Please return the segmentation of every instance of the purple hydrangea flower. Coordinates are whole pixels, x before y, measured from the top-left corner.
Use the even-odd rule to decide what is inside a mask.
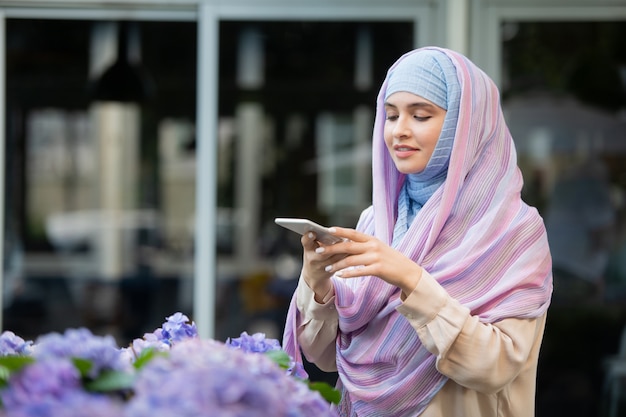
[[[40,343],[33,346],[33,355],[36,360],[10,376],[8,386],[0,392],[4,414],[0,414],[13,417],[120,417],[123,406],[119,399],[102,394],[90,393],[84,389],[80,373],[71,358],[84,358],[95,364],[93,368],[96,372],[103,369],[115,369],[119,361],[119,355],[112,339],[95,337],[88,331],[82,330],[69,330],[63,335],[52,333],[39,338]]]
[[[88,374],[90,377],[94,377],[104,370],[122,370],[127,368],[127,364],[123,361],[119,352],[119,348],[112,336],[95,336],[86,328],[66,330],[64,334],[54,333],[50,333],[42,336],[38,339],[34,349],[34,355],[38,360],[50,358],[79,358],[87,360],[91,362],[92,366]]]
[[[272,415],[277,417],[285,415],[284,401],[273,385],[263,379],[280,378],[282,374],[275,365],[261,355],[249,355],[227,348],[218,342],[198,339],[189,339],[173,345],[167,358],[157,357],[147,364],[138,377],[134,396],[129,403],[125,417],[206,416],[218,415],[238,417],[263,417],[267,415],[267,410],[272,410]]]
[[[291,377],[288,377],[280,381],[281,383],[275,387],[279,392],[284,392],[288,410],[287,417],[337,417],[336,411],[332,410],[328,402],[322,398],[320,394],[310,389],[305,383]]]
[[[179,312],[178,312],[166,319],[167,320],[162,326],[162,332],[159,334],[154,332],[165,341],[171,344],[190,338],[194,338],[198,336],[196,324],[193,321],[191,324],[187,324],[189,318],[185,315]]]
[[[27,366],[17,373],[11,376],[8,387],[0,393],[4,407],[8,410],[15,409],[31,404],[39,404],[59,400],[65,396],[67,392],[80,390],[80,374],[69,359],[62,358],[56,359],[50,358],[39,361]]]
[[[133,363],[141,353],[143,351],[150,348],[158,352],[167,352],[170,348],[170,344],[165,342],[160,336],[155,333],[146,333],[143,338],[134,340],[129,347],[121,349],[121,356],[126,363]]]
[[[263,333],[257,333],[250,335],[246,332],[242,332],[239,338],[227,338],[226,345],[232,348],[244,350],[244,352],[263,353],[270,351],[282,349],[280,343],[277,339],[267,339]],[[308,375],[302,365],[292,360],[289,367],[286,371],[287,375],[291,375],[297,378],[305,380],[308,379]]]
[[[296,361],[291,360],[289,367],[287,370],[287,375],[289,375],[298,378],[302,380],[306,380],[310,377],[309,376],[305,369],[304,370],[303,364],[295,362]]]
[[[267,339],[263,333],[257,333],[250,335],[246,332],[242,332],[239,338],[228,338],[226,342],[226,346],[243,350],[245,352],[264,353],[273,350],[281,350],[281,346],[278,340],[274,339]]]
[[[6,410],[6,414],[0,414],[1,416],[14,417],[115,417],[119,417],[123,415],[123,404],[118,400],[102,395],[91,394],[79,391],[67,392],[62,398],[48,398],[35,402],[24,404],[18,407],[12,407]]]
[[[159,352],[164,352],[169,350],[171,345],[180,341],[198,337],[197,328],[195,323],[188,324],[189,318],[183,314],[177,311],[174,315],[167,317],[161,328],[156,329],[154,332],[144,334],[143,338],[135,339],[128,348],[121,349],[122,358],[127,363],[133,363],[143,350],[150,348]]]
[[[311,391],[306,384],[294,376],[303,378],[294,362],[286,372],[264,353],[281,349],[278,340],[268,339],[261,333],[250,335],[245,332],[226,343],[198,338],[196,326],[181,312],[168,317],[162,327],[135,340],[128,348],[118,349],[113,338],[96,336],[86,329],[69,329],[64,334],[52,333],[40,337],[34,346],[9,332],[0,335],[0,355],[31,352],[36,362],[27,365],[10,376],[8,386],[0,390],[0,398],[4,409],[0,411],[0,417],[164,417],[177,416],[266,417],[332,417],[336,415],[318,392]],[[111,395],[89,392],[85,388],[79,371],[73,362],[75,358],[85,359],[92,364],[88,377],[98,378],[102,371],[113,370],[128,371],[139,353],[148,347],[166,354],[154,356],[133,375],[135,379],[131,396],[122,398],[118,392]]]
[[[30,355],[32,352],[32,341],[26,341],[12,332],[10,331],[4,331],[0,336],[0,356],[19,355]]]
[[[329,406],[318,393],[309,390],[305,384],[287,375],[270,359],[264,355],[249,354],[239,349],[233,349],[220,342],[195,338],[182,341],[172,346],[167,357],[156,357],[141,370],[135,385],[135,394],[129,403],[124,417],[168,417],[174,415],[178,417],[197,416],[264,417],[268,415],[275,417],[306,417],[314,415],[318,417],[334,416]]]

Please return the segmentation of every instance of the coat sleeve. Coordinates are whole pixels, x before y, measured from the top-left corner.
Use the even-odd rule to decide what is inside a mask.
[[[508,318],[495,323],[482,323],[477,316],[471,316],[469,309],[450,296],[440,284],[429,274],[425,272],[415,289],[397,309],[412,325],[425,347],[437,357],[437,368],[440,372],[464,387],[488,394],[496,393],[516,378],[528,363],[528,359],[533,348],[542,339],[545,322],[545,315],[538,318],[528,319]]]
[[[338,315],[335,305],[334,289],[318,304],[314,299],[314,293],[301,277],[296,290],[296,304],[300,314],[300,322],[297,329],[298,341],[304,355],[308,361],[314,363],[321,371],[331,372],[336,371],[336,340],[338,328]]]

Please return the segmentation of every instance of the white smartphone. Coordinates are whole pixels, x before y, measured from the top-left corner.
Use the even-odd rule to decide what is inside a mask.
[[[329,233],[328,228],[320,225],[308,219],[296,218],[276,218],[275,223],[279,225],[302,235],[309,232],[314,232],[316,235],[316,240],[326,245],[331,245],[342,241],[343,239]]]

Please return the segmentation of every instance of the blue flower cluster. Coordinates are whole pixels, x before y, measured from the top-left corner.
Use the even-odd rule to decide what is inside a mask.
[[[58,416],[77,417],[81,416],[98,417],[120,416],[121,402],[104,395],[85,391],[82,384],[83,377],[77,363],[82,360],[84,374],[93,377],[106,371],[125,368],[112,337],[96,337],[85,329],[66,331],[64,335],[53,333],[40,337],[37,344],[26,342],[9,331],[5,331],[0,337],[0,355],[5,360],[0,367],[4,373],[10,372],[6,365],[14,362],[7,362],[12,357],[22,359],[20,370],[12,374],[6,383],[6,387],[0,391],[4,414],[11,417],[46,417]]]
[[[198,337],[197,328],[194,322],[188,324],[189,318],[185,315],[179,312],[167,318],[167,321],[163,324],[160,336],[166,344],[171,344],[190,338]]]
[[[0,336],[0,356],[17,355],[27,355],[31,353],[32,341],[26,341],[12,332],[10,331],[4,331]]]
[[[268,351],[277,350],[281,350],[280,343],[275,339],[266,339],[264,334],[258,333],[251,335],[244,331],[239,338],[228,338],[225,344],[233,348],[240,349],[246,352],[264,353]]]
[[[162,327],[133,341],[129,347],[119,349],[111,336],[96,336],[86,329],[69,329],[62,334],[52,333],[42,336],[33,344],[8,331],[0,334],[0,417],[193,417],[211,416],[246,417],[336,417],[325,399],[300,379],[302,374],[293,370],[293,361],[282,350],[278,341],[259,333],[250,335],[245,332],[225,343],[199,338],[195,324],[182,313],[176,313],[166,319]],[[280,363],[270,353],[285,354],[287,363]]]
[[[128,348],[122,348],[122,356],[132,362],[146,349],[150,349],[159,352],[164,352],[168,351],[172,345],[185,339],[198,337],[197,327],[194,322],[189,323],[189,318],[183,314],[178,312],[167,318],[161,328],[156,329],[154,332],[144,334],[143,338],[135,339]]]
[[[128,405],[126,417],[215,416],[250,417],[317,417],[334,416],[329,409],[329,405],[320,395],[309,390],[304,383],[288,376],[267,356],[245,352],[211,340],[187,339],[173,346],[167,357],[158,357],[149,362],[138,377],[135,387],[135,395]]]
[[[280,344],[277,339],[266,339],[264,334],[258,333],[251,335],[244,331],[239,338],[227,338],[226,345],[232,348],[243,350],[244,352],[259,353],[265,353],[269,352],[282,351]],[[297,363],[292,360],[290,360],[286,370],[288,375],[292,375],[297,378],[304,380],[308,379],[308,375],[301,364]]]
[[[41,336],[37,341],[32,355],[39,360],[56,360],[61,358],[68,359],[81,359],[89,362],[91,366],[87,371],[87,376],[93,378],[106,370],[121,370],[128,368],[128,364],[124,362],[121,356],[115,340],[112,336],[94,336],[91,331],[85,328],[78,329],[67,329],[64,334],[56,333],[52,333]]]

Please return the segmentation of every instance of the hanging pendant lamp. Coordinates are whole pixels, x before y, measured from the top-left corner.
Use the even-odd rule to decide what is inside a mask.
[[[96,101],[141,102],[151,98],[154,94],[154,90],[149,76],[139,64],[131,61],[129,54],[129,22],[121,21],[118,25],[117,48],[117,57],[113,64],[103,72],[101,76],[95,80],[91,86],[91,100]]]

